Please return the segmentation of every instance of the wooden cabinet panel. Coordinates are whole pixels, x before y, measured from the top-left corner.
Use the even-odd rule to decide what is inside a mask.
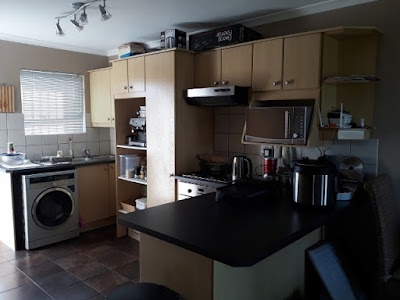
[[[109,216],[115,216],[116,214],[116,180],[115,165],[114,163],[111,163],[108,165],[109,169],[108,179],[109,187]]]
[[[241,46],[225,49],[222,50],[221,59],[221,82],[223,85],[226,81],[226,85],[251,86],[252,74],[252,65],[253,45],[244,45],[246,46]]]
[[[208,87],[221,84],[221,50],[217,50],[215,51],[210,51],[199,53],[195,55],[195,87]]]
[[[132,58],[127,60],[129,88],[128,87],[129,92],[144,92],[145,90],[145,58],[143,57],[139,57],[135,58]]]
[[[91,121],[94,127],[111,127],[113,120],[114,116],[113,109],[113,103],[111,94],[110,69],[101,69],[103,70],[94,71],[89,73],[90,83],[90,95],[91,117]]]
[[[112,94],[119,93],[124,93],[128,92],[128,77],[127,60],[120,60],[122,61],[117,61],[113,62],[113,66],[111,70],[111,86]]]
[[[320,88],[321,51],[322,47],[321,39],[322,35],[319,33],[287,38],[284,41],[284,61],[283,74],[284,89]]]
[[[109,175],[108,164],[99,164],[97,165],[86,166],[77,168],[78,174],[78,196],[79,212],[85,222],[88,223],[109,217]]]
[[[278,90],[282,88],[282,71],[283,49],[283,38],[274,40],[257,43],[253,44],[253,66],[252,87],[253,91],[261,91]]]

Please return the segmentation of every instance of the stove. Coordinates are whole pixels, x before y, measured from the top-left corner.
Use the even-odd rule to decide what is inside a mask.
[[[206,174],[202,172],[196,172],[198,173],[184,174],[180,175],[185,178],[205,181],[217,183],[222,183],[229,184],[232,182],[232,178],[231,174],[218,174],[220,173],[212,174]]]

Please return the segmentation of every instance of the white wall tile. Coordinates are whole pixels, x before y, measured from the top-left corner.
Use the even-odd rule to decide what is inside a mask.
[[[36,145],[34,146],[26,146],[26,157],[31,160],[37,160],[41,157],[43,156],[42,147],[41,145]]]
[[[87,128],[86,136],[87,138],[87,142],[98,142],[99,140],[99,132],[98,128]]]
[[[18,152],[21,152],[26,154],[26,146],[20,145],[21,146],[17,146],[15,150]],[[3,153],[2,151],[1,153]]]
[[[6,153],[7,151],[7,147],[0,147],[0,153]]]
[[[90,149],[90,155],[93,156],[100,155],[100,149],[99,142],[89,142],[88,141],[86,149]]]
[[[24,121],[23,114],[21,113],[7,113],[7,129],[24,129]]]
[[[53,145],[58,143],[58,136],[56,135],[43,135],[42,138],[43,144],[48,145]]]
[[[56,144],[52,144],[54,145],[43,145],[42,149],[43,155],[44,156],[56,156],[58,148],[58,145]]]
[[[42,137],[41,135],[28,135],[24,138],[26,138],[26,145],[41,145],[43,144]]]
[[[244,153],[244,144],[241,143],[242,135],[240,134],[229,134],[229,153],[233,152],[238,153]]]
[[[111,128],[109,129],[110,133],[110,141],[113,141],[115,144],[115,133],[114,128]]]
[[[252,163],[252,174],[255,175],[262,175],[263,173],[263,162],[260,155],[246,155],[246,157],[250,159]]]
[[[259,155],[263,152],[261,150],[263,147],[259,145],[258,145],[245,144],[244,147],[246,155]]]
[[[349,156],[351,153],[350,149],[351,149],[350,145],[350,141],[344,140],[337,140],[333,142],[331,147],[326,151],[326,155],[334,155]]]
[[[69,138],[72,138],[72,135],[66,134],[61,134],[63,135],[58,135],[57,138],[58,139],[57,143],[60,144],[67,144],[69,142]]]
[[[58,150],[62,151],[64,156],[68,156],[69,154],[69,144],[58,144]]]
[[[111,140],[110,133],[111,135],[111,130],[108,128],[98,128],[98,140],[101,142],[105,141],[109,141]],[[112,132],[114,131],[113,129]]]
[[[229,117],[229,124],[230,128],[229,129],[229,133],[242,134],[243,132],[245,120],[245,115],[243,114],[231,114]]]
[[[74,157],[84,157],[85,155],[83,151],[83,149],[87,148],[87,144],[86,142],[84,143],[81,142],[77,143],[73,143],[73,153]]]
[[[229,135],[227,134],[215,134],[214,137],[214,152],[219,152],[228,153],[229,149]]]
[[[78,143],[85,142],[86,144],[87,140],[87,136],[86,133],[82,134],[74,134],[72,139],[73,143]]]
[[[319,148],[302,148],[302,158],[304,157],[308,157],[310,159],[317,159],[321,155],[319,150],[317,149]]]
[[[26,145],[25,137],[25,133],[23,129],[9,129],[8,132],[8,136],[9,142],[13,142],[15,146],[22,145]]]
[[[5,113],[0,113],[0,130],[8,129],[7,128],[7,114]]]
[[[378,174],[377,169],[377,165],[373,164],[364,164],[364,172],[366,179],[369,179],[377,176]]]
[[[371,139],[367,140],[358,140],[360,141],[352,140],[351,143],[351,155],[354,156],[359,157],[363,162],[365,164],[377,165],[378,161],[378,159],[379,139]]]
[[[110,152],[110,154],[115,155],[117,154],[115,153],[116,151],[115,147],[111,147]]]
[[[90,113],[86,113],[85,117],[86,125],[87,128],[91,128],[92,126],[91,119],[91,115]]]
[[[8,139],[8,134],[7,130],[3,129],[0,129],[0,147],[5,147],[5,148],[7,147]]]
[[[214,115],[214,132],[217,133],[229,133],[229,115],[225,114]]]
[[[99,155],[107,155],[111,153],[111,143],[106,141],[107,142],[99,142],[99,146],[100,150]]]
[[[245,112],[245,110],[246,106],[230,106],[229,109],[230,114],[244,114]]]

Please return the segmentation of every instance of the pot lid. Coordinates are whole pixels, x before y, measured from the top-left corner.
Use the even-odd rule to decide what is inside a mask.
[[[304,173],[318,175],[325,175],[336,174],[336,166],[332,163],[326,159],[312,160],[308,159],[304,159],[302,160],[296,161],[294,164],[294,172]]]

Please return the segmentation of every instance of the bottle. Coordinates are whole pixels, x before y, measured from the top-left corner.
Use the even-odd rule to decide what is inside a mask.
[[[7,154],[15,154],[15,151],[13,142],[8,142],[7,145]]]
[[[69,138],[69,156],[73,158],[74,156],[73,155],[72,142],[72,138]]]

